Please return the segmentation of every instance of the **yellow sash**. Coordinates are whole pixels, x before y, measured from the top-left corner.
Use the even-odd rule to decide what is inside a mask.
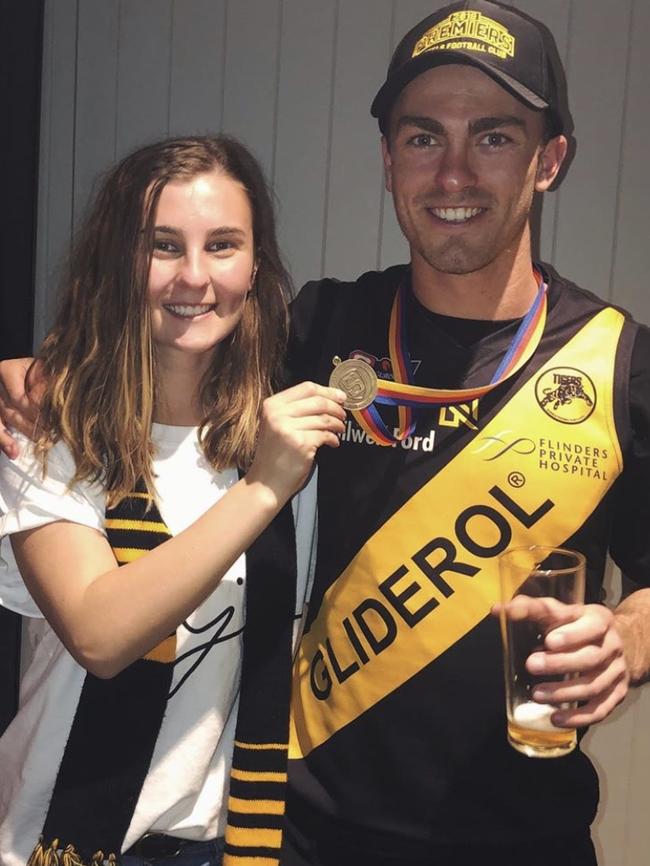
[[[325,594],[318,615],[303,639],[295,662],[290,758],[302,758],[419,672],[483,620],[498,597],[498,556],[509,547],[533,544],[560,546],[587,520],[622,469],[622,457],[614,425],[613,388],[616,349],[624,319],[618,311],[608,307],[595,316],[526,383],[460,453],[407,501],[366,543]]]

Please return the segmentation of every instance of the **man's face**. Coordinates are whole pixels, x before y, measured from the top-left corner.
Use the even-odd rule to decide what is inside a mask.
[[[383,141],[386,187],[393,195],[398,221],[410,245],[412,258],[442,273],[461,274],[475,272],[518,247],[525,235],[534,191],[546,190],[557,174],[566,150],[566,141],[562,136],[543,144],[544,116],[528,108],[475,67],[455,64],[436,67],[418,76],[402,91],[391,112],[388,140]]]

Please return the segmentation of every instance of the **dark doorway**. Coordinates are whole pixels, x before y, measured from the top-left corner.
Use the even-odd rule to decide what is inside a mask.
[[[33,341],[35,250],[41,76],[43,41],[44,2],[40,0],[0,0],[0,104],[2,108],[0,144],[0,164],[2,173],[3,203],[0,209],[0,359],[30,355]],[[20,617],[0,607],[0,734],[15,714],[17,705],[20,649]]]

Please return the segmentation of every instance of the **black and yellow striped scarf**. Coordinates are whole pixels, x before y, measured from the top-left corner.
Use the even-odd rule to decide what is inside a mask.
[[[176,634],[172,634],[154,649],[108,681],[87,673],[49,804],[41,839],[28,860],[28,866],[82,866],[116,862],[148,771],[164,715],[171,686],[176,649]],[[279,862],[286,781],[291,664],[291,644],[295,605],[296,562],[292,512],[288,504],[247,552],[247,591],[241,690],[231,781],[225,863],[231,866],[271,866]],[[106,510],[107,537],[120,565],[137,559],[171,537],[151,496],[143,491],[127,496],[116,508]]]

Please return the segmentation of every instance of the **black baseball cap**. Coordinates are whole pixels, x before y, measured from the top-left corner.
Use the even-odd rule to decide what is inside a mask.
[[[559,63],[557,49],[550,31],[540,22],[512,7],[488,0],[464,0],[443,7],[424,19],[409,31],[397,46],[390,63],[385,81],[372,103],[371,114],[378,119],[381,130],[385,132],[390,109],[405,86],[423,72],[438,65],[461,63],[472,65],[480,69],[533,110],[548,110],[552,121],[552,135],[561,134],[564,125],[559,109],[558,89],[552,61]]]

